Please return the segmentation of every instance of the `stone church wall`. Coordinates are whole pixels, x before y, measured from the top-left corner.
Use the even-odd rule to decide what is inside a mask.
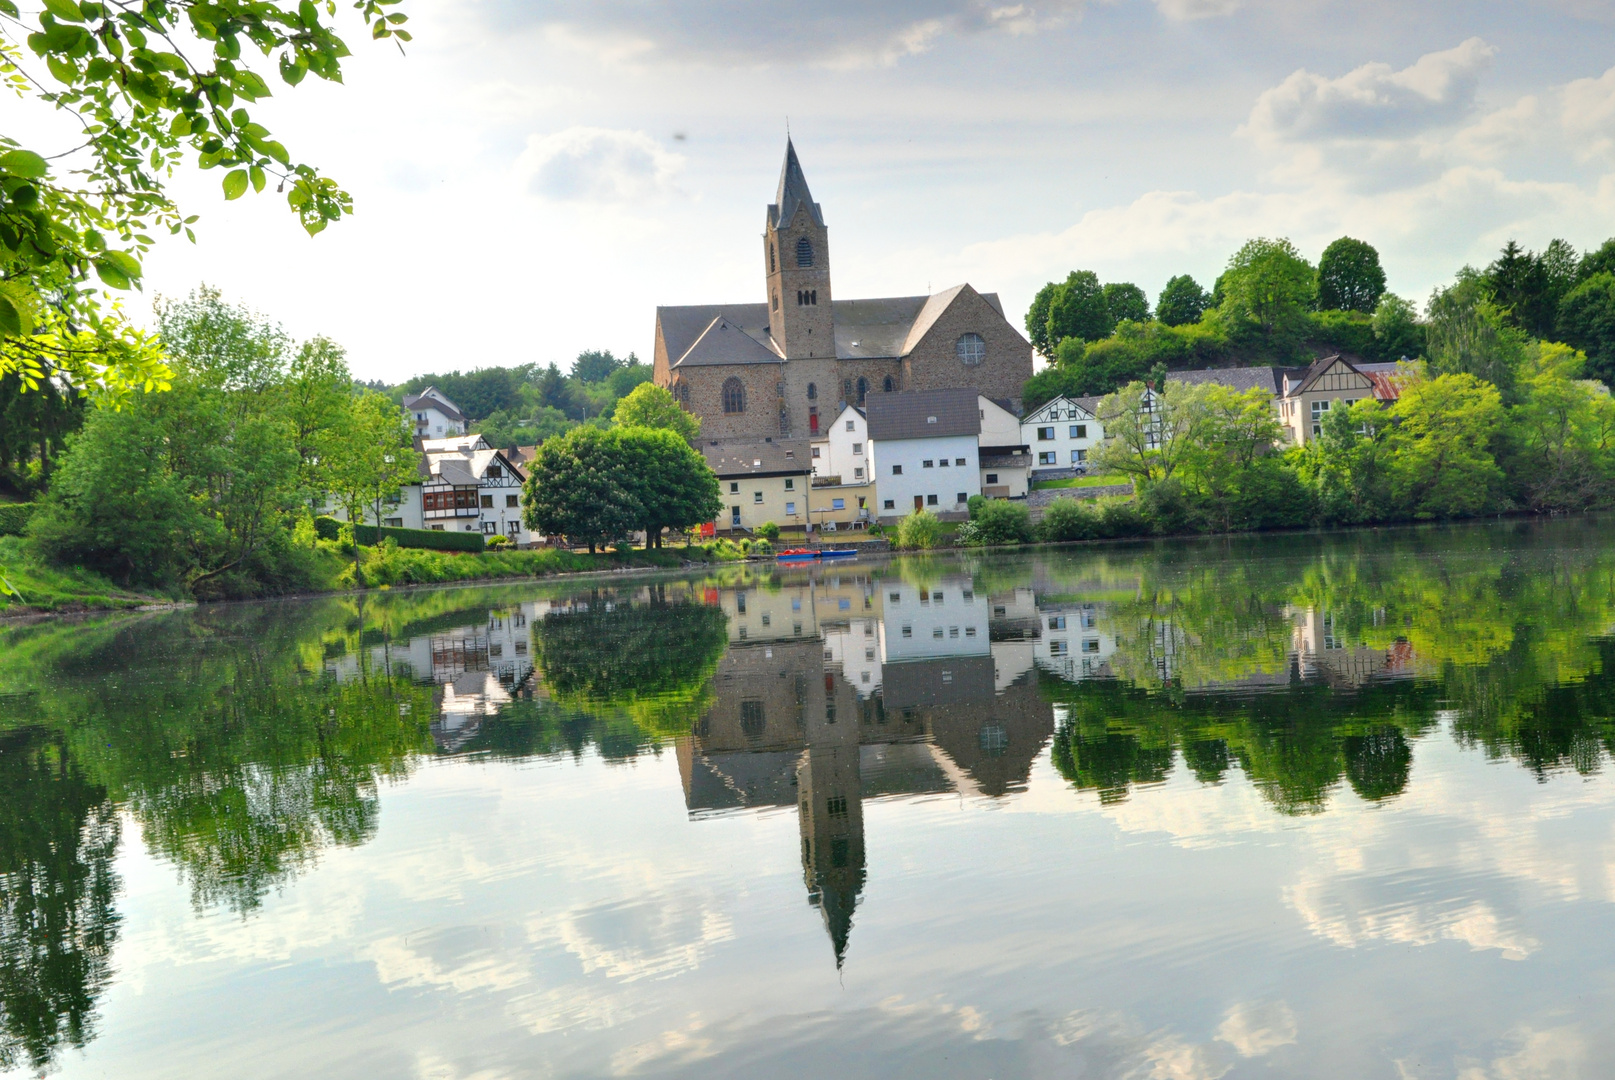
[[[1018,414],[1024,383],[1033,376],[1032,346],[1010,323],[976,293],[960,297],[948,308],[904,361],[904,390],[925,390],[972,386],[989,398],[1009,400]],[[982,335],[986,345],[986,359],[978,368],[965,367],[958,358],[956,344],[959,337],[969,331]]]

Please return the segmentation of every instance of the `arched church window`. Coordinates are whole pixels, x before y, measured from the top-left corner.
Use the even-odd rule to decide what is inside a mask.
[[[779,307],[778,293],[774,293],[772,296],[772,309],[777,311]]]
[[[745,409],[745,389],[743,383],[738,378],[732,377],[724,381],[722,391],[723,409],[726,414],[743,413]]]
[[[863,377],[859,377],[857,381],[857,403],[861,405],[864,404],[868,389],[868,383],[867,379]]]
[[[843,399],[851,399],[853,385],[851,379],[843,379]]]
[[[970,367],[978,366],[985,361],[986,348],[984,339],[977,333],[965,333],[958,338],[956,344],[956,353],[961,363]]]
[[[769,272],[773,273],[776,267],[775,256],[775,248],[772,242],[769,245]]]
[[[895,384],[894,379],[890,376],[886,376],[883,381],[883,391],[887,393],[895,392]]]
[[[807,396],[808,400],[817,400],[817,388],[815,383],[809,383],[807,387]]]
[[[813,266],[814,255],[812,245],[808,238],[802,236],[796,244],[796,261],[798,267],[804,268]]]

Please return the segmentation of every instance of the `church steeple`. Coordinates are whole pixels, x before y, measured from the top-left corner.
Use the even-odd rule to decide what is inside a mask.
[[[813,200],[794,147],[789,137],[775,200],[768,208],[764,239],[771,337],[786,359],[835,356],[827,230],[820,206]]]

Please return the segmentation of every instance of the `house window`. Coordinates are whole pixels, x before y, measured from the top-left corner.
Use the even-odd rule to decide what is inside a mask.
[[[965,492],[958,492],[956,495],[956,504],[966,504],[968,501],[969,495]]]
[[[485,475],[490,478],[502,478],[503,472],[502,467],[495,465],[489,465]]]
[[[926,459],[922,461],[922,468],[930,468],[934,467],[934,463],[932,459]]]
[[[941,639],[943,636],[943,628],[939,627],[933,628],[933,639]]]
[[[741,728],[746,737],[750,739],[760,738],[764,733],[766,726],[764,703],[760,700],[741,701]]]
[[[864,451],[864,444],[860,442],[856,442],[852,444],[852,452],[856,455],[861,455]]]
[[[808,238],[802,237],[796,243],[796,259],[798,268],[813,267],[813,250],[812,245]]]
[[[1071,462],[1074,464],[1085,463],[1087,458],[1087,451],[1082,449],[1078,449],[1071,451]]]
[[[400,517],[391,517],[384,520],[385,527],[398,528],[403,528],[403,519]]]
[[[506,498],[505,504],[507,508],[514,508],[519,506],[519,496],[510,493]]]
[[[1084,639],[1082,643],[1082,651],[1085,653],[1098,653],[1100,645],[1098,639]]]
[[[965,466],[967,462],[966,458],[961,457],[955,459],[955,464],[961,467]]]
[[[832,510],[841,510],[845,509],[845,498],[835,498],[832,502]]]
[[[764,496],[762,491],[756,491],[754,494],[754,504],[761,504],[764,500]]]
[[[1321,432],[1321,418],[1330,408],[1331,403],[1327,400],[1310,402],[1310,408],[1312,424],[1312,436],[1319,436]]]
[[[864,469],[861,467],[855,467],[854,472],[854,478],[861,481],[864,477]]]
[[[892,466],[892,475],[903,475],[903,468],[901,464],[897,464]]]
[[[852,379],[843,379],[843,398],[846,399],[851,397],[852,389]]]
[[[745,389],[743,383],[738,378],[732,377],[723,382],[722,393],[723,409],[726,414],[736,414],[745,412]]]
[[[1059,656],[1068,655],[1067,642],[1063,640],[1050,641],[1050,656]]]
[[[794,491],[794,478],[786,478],[784,481],[784,489],[787,491]]]
[[[481,530],[484,535],[493,535],[497,527],[497,522],[481,522]]]
[[[738,494],[740,490],[740,485],[736,482],[731,482],[729,488],[730,494]]]
[[[998,474],[986,474],[986,484],[996,485],[999,481]]]
[[[811,451],[811,455],[813,459],[819,459],[821,455],[819,447],[813,447]]]
[[[1086,425],[1071,425],[1069,429],[1069,437],[1073,439],[1083,439],[1087,438]]]
[[[491,495],[482,495],[480,498],[480,508],[493,508],[494,504],[494,497]]]
[[[887,510],[891,510],[895,509],[895,505],[894,500],[888,499],[883,502],[883,508]]]
[[[1039,441],[1052,441],[1055,437],[1055,428],[1051,426],[1037,428],[1037,437]]]
[[[1057,457],[1056,452],[1039,452],[1039,465],[1053,465],[1057,464]]]
[[[738,504],[731,507],[731,527],[737,529],[741,527],[741,508]]]
[[[772,273],[775,271],[775,246],[771,242],[769,245],[769,272]]]
[[[788,516],[794,516],[796,513],[796,503],[793,501],[787,501],[785,511]]]
[[[926,496],[927,505],[938,505],[938,496],[935,494],[930,494]]]
[[[868,387],[868,383],[867,379],[863,377],[859,377],[857,381],[857,403],[861,405],[864,404],[867,395]]]
[[[985,341],[979,334],[967,333],[960,336],[956,342],[956,353],[961,363],[969,367],[979,366],[985,359],[986,351]]]
[[[1053,630],[1062,630],[1066,629],[1066,616],[1062,615],[1052,615],[1048,617],[1048,629]]]
[[[939,460],[939,467],[949,467],[949,459],[944,458]]]

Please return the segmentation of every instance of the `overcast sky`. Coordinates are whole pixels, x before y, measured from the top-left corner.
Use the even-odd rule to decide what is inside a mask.
[[[264,117],[295,155],[317,162],[355,195],[357,214],[311,241],[277,198],[222,202],[216,172],[177,183],[187,210],[202,213],[196,246],[166,241],[149,261],[147,292],[181,293],[203,280],[279,319],[297,336],[326,333],[346,345],[356,374],[395,382],[415,373],[531,361],[569,363],[585,347],[650,355],[656,304],[762,301],[761,231],[780,169],[787,117],[811,187],[829,223],[837,296],[913,295],[963,282],[1000,294],[1017,324],[1040,283],[1080,267],[1141,285],[1153,298],[1170,275],[1188,271],[1207,286],[1247,237],[1289,235],[1310,258],[1343,233],[1378,246],[1393,290],[1420,300],[1464,262],[1483,263],[1511,236],[1534,248],[1559,235],[1586,249],[1615,234],[1615,0],[1539,0],[1535,3],[1215,0],[1063,0],[999,6],[967,0],[796,0],[405,0],[415,38],[406,56],[347,27],[353,53],[344,85],[282,89]]]

